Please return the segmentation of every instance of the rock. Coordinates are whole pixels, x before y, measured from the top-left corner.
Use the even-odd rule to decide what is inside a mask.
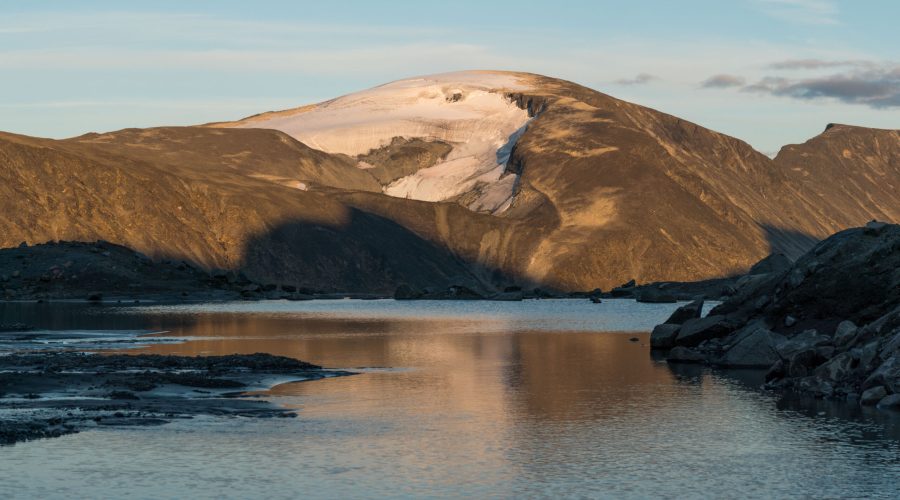
[[[92,292],[87,296],[87,300],[91,302],[98,302],[102,301],[102,294],[98,292]]]
[[[780,359],[774,363],[765,375],[766,382],[777,380],[783,378],[786,374],[786,363]]]
[[[838,324],[834,336],[834,344],[839,347],[850,344],[855,337],[858,329],[856,325],[851,321],[845,320]]]
[[[864,230],[864,234],[876,236],[881,234],[888,225],[887,223],[872,220],[866,224]]]
[[[241,288],[241,292],[244,293],[254,293],[259,292],[261,291],[261,287],[257,284],[250,284]]]
[[[601,297],[596,296],[592,296],[589,300],[593,303],[598,304],[602,303],[602,301]]]
[[[137,400],[141,399],[131,391],[117,390],[109,393],[107,397],[111,399],[126,400]]]
[[[677,346],[670,351],[666,358],[667,362],[672,363],[703,363],[706,359],[703,354],[692,349],[682,346]]]
[[[626,288],[618,287],[612,289],[610,293],[611,293],[612,297],[617,298],[622,298],[633,297],[635,293],[635,288]]]
[[[747,274],[752,275],[766,274],[770,273],[783,272],[789,269],[793,262],[783,254],[779,253],[773,253],[761,260],[751,267]]]
[[[722,357],[717,360],[716,364],[727,367],[758,368],[770,368],[781,359],[774,348],[785,341],[785,337],[762,327],[758,327],[728,349]]]
[[[669,323],[657,325],[652,331],[650,339],[651,349],[668,349],[674,347],[676,337],[681,326],[676,324],[670,324]]]
[[[637,293],[636,299],[638,302],[651,303],[673,303],[677,302],[675,296],[657,289],[651,288],[643,290]]]
[[[665,324],[675,324],[680,325],[689,320],[701,317],[704,304],[704,300],[700,299],[679,307],[672,314],[665,322]]]
[[[890,393],[900,393],[900,356],[893,355],[882,363],[863,383],[863,388],[868,388],[880,385],[886,387]]]
[[[634,288],[636,285],[636,281],[633,279],[632,279],[627,282],[621,285],[619,288]]]
[[[18,248],[28,248],[28,243],[24,241],[22,241],[18,246]]]
[[[864,391],[860,397],[860,405],[871,406],[875,405],[884,398],[887,394],[886,389],[882,386],[877,386],[868,389]]]
[[[793,316],[789,315],[784,318],[784,325],[789,328],[794,326],[797,323],[797,319]]]
[[[790,338],[777,347],[776,349],[780,357],[785,360],[789,359],[796,354],[802,351],[809,350],[814,350],[818,347],[831,344],[831,339],[824,335],[819,335],[816,330],[810,329]]]
[[[16,278],[20,277],[21,274],[20,271],[16,270],[12,272],[11,275],[12,278]]]
[[[696,318],[688,320],[682,325],[675,342],[676,345],[691,347],[699,345],[703,341],[715,338],[720,338],[730,333],[735,329],[736,325],[724,316],[720,315],[715,315],[702,318]]]
[[[633,342],[638,342],[641,340],[637,337],[632,337],[628,339],[630,340],[628,341]]]
[[[849,352],[845,352],[838,355],[816,368],[815,375],[820,378],[834,382],[842,382],[849,378],[854,372],[854,368],[858,365],[859,359]],[[820,350],[816,351],[817,357],[823,357]]]
[[[881,409],[896,410],[900,410],[900,394],[891,394],[881,399],[877,404],[877,408]]]

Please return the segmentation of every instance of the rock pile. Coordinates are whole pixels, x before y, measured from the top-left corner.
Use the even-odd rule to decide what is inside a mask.
[[[900,409],[900,226],[873,221],[865,227],[842,231],[823,241],[789,267],[779,261],[760,266],[759,273],[742,277],[736,284],[734,294],[704,317],[699,316],[702,302],[695,302],[677,309],[670,319],[653,330],[650,343],[654,349],[668,349],[668,362],[704,363],[719,367],[768,369],[766,379],[768,388],[794,391],[822,398],[840,398],[880,407]]]

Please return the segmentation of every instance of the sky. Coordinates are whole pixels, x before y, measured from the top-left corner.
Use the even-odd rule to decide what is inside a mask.
[[[829,122],[900,129],[900,0],[839,0],[524,1],[270,1],[22,1],[0,0],[0,130],[54,138],[133,127],[200,124],[312,103],[411,76],[469,69],[495,69],[525,71],[571,80],[622,99],[648,106],[745,140],[762,152],[773,155],[785,144],[802,142],[822,132]]]

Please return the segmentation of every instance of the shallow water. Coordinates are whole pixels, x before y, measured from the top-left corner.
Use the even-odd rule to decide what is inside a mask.
[[[251,302],[207,305],[104,307],[0,304],[0,322],[23,321],[53,329],[162,330],[187,342],[149,344],[140,351],[191,355],[264,352],[292,356],[329,367],[360,369],[361,375],[277,386],[265,397],[299,409],[299,418],[270,420],[203,418],[147,428],[106,429],[0,448],[0,497],[368,497],[377,496],[494,497],[575,496],[604,497],[896,497],[900,470],[900,415],[836,403],[785,400],[758,390],[759,372],[718,373],[695,367],[671,367],[650,357],[647,332],[676,306],[609,299],[599,306],[586,301],[464,302],[345,301]]]

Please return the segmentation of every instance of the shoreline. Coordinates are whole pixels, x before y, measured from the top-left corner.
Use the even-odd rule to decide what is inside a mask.
[[[252,394],[283,384],[350,375],[355,372],[328,369],[291,358],[262,354],[193,357],[143,354],[93,354],[82,351],[27,351],[0,355],[0,446],[37,439],[57,437],[103,426],[131,426],[162,425],[178,419],[189,419],[200,415],[259,418],[290,418],[298,416],[294,411]]]

